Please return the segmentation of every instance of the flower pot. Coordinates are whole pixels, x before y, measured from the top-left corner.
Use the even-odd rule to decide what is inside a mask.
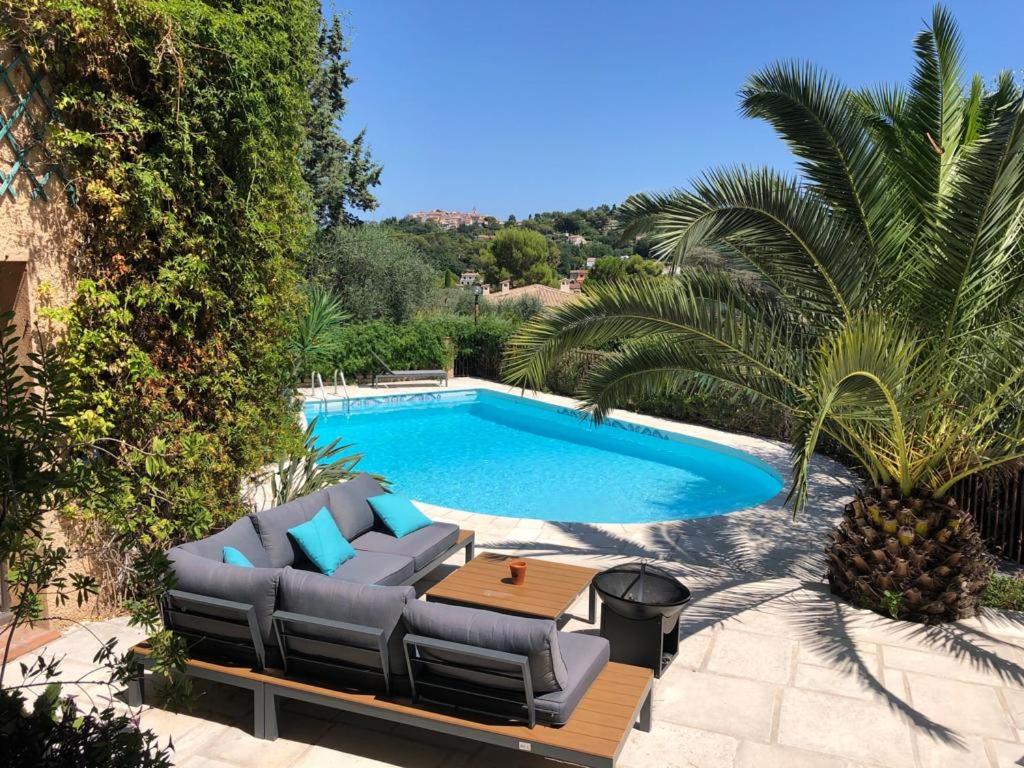
[[[512,584],[519,585],[525,583],[527,564],[524,560],[516,560],[509,563],[509,567],[512,581]]]

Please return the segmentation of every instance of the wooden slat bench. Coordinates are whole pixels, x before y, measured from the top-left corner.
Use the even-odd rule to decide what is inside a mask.
[[[613,768],[633,726],[645,731],[651,728],[653,673],[648,669],[610,662],[591,686],[566,724],[558,727],[541,724],[532,727],[483,718],[463,717],[454,709],[412,703],[411,699],[326,687],[285,677],[282,671],[269,669],[261,673],[241,667],[190,659],[185,673],[254,690],[254,736],[269,739],[277,739],[279,706],[283,699],[298,700],[520,751],[528,752],[592,768]],[[140,644],[133,649],[145,667],[150,651],[148,644]],[[141,703],[141,687],[134,684],[128,695],[132,703]]]

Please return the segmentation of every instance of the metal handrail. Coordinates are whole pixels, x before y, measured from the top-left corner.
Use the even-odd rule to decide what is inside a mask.
[[[333,374],[334,382],[334,394],[338,395],[338,380],[340,375],[344,401],[345,405],[346,415],[350,415],[351,401],[350,395],[348,391],[345,376],[343,371],[339,369],[335,369]]]
[[[322,407],[322,411],[326,413],[327,407],[327,394],[323,382],[322,377],[319,372],[313,371],[311,374],[311,390],[315,393],[317,389],[317,382],[319,382],[320,399]]]

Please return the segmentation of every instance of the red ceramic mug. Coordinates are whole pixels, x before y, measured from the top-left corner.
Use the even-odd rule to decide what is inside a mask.
[[[513,585],[520,585],[525,583],[527,563],[523,560],[514,560],[509,563],[509,566]]]

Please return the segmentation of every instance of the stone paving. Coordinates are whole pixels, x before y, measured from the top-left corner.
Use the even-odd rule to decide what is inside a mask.
[[[655,558],[690,586],[695,598],[682,615],[680,656],[656,685],[653,731],[633,731],[618,764],[624,768],[799,768],[1004,767],[1024,765],[1024,616],[994,611],[955,625],[930,628],[893,621],[835,600],[822,583],[820,554],[826,534],[849,491],[845,471],[822,459],[817,463],[810,509],[794,521],[778,498],[760,507],[712,518],[645,525],[583,525],[495,517],[423,505],[430,515],[477,530],[478,551],[524,554],[602,567],[639,557]],[[416,768],[491,768],[556,766],[552,761],[317,708],[288,705],[281,718],[281,738],[273,744],[251,738],[251,700],[244,692],[204,683],[191,713],[175,714],[147,705],[141,723],[174,742],[176,764],[198,768],[307,768],[389,766]],[[98,638],[119,637],[124,645],[139,638],[121,619],[73,630],[47,649],[65,658],[65,668],[77,674],[88,672]],[[711,438],[749,450],[784,471],[787,461],[785,445],[635,416],[636,421]],[[572,619],[565,629],[593,633],[592,626]],[[583,599],[573,609],[576,616],[586,615]]]

